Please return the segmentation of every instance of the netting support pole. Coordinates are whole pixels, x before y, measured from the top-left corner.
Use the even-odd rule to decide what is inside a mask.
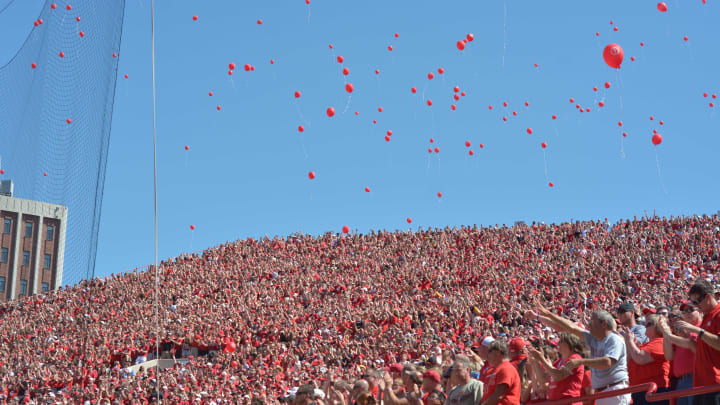
[[[158,403],[162,403],[160,396],[160,362],[159,349],[160,333],[159,310],[159,277],[158,254],[158,214],[157,191],[157,141],[156,118],[156,88],[155,65],[155,46],[154,23],[154,9],[155,1],[151,0],[151,43],[152,65],[152,92],[153,114],[153,158],[154,180],[154,255],[155,277],[154,296],[155,294],[155,313],[156,335],[155,339],[156,365],[156,390]]]

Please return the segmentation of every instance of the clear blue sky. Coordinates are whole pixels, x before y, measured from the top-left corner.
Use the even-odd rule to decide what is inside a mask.
[[[655,212],[659,215],[712,214],[720,208],[718,107],[710,108],[703,92],[720,94],[718,12],[717,2],[669,0],[667,13],[658,12],[655,1],[555,2],[517,1],[332,1],[322,0],[242,1],[158,1],[156,5],[157,118],[159,143],[159,242],[161,259],[242,238],[307,233],[340,232],[344,225],[363,233],[373,229],[403,229],[432,226],[511,223],[517,220],[555,222],[609,217],[611,221]],[[153,262],[152,125],[149,0],[127,0],[96,273],[101,276]],[[17,51],[44,2],[21,0],[0,16],[0,66]],[[615,41],[625,49],[625,62],[618,73],[603,63],[602,48]],[[348,110],[342,67],[351,69],[346,79],[355,86]],[[455,43],[471,32],[476,38],[461,53]],[[651,144],[653,128],[665,138],[659,147]],[[455,85],[468,93],[456,103],[452,98]],[[230,61],[238,65],[231,79],[227,73]],[[338,113],[331,119],[324,112],[332,105]],[[427,154],[428,147],[440,147],[440,154]],[[383,140],[387,130],[394,131],[390,143]],[[255,72],[244,72],[246,62],[255,66]],[[592,110],[580,114],[575,104]],[[467,140],[476,154],[468,155]]]

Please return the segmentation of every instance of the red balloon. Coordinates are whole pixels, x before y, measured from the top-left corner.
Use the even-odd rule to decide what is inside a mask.
[[[5,174],[5,173],[4,169],[0,169],[0,174]]]
[[[272,58],[270,61],[270,64],[274,64],[274,60]]]
[[[388,46],[388,50],[391,51],[393,50],[393,47],[392,46]]]
[[[454,104],[451,105],[451,110],[455,111],[456,109],[456,105]]]
[[[432,153],[433,149],[432,151],[432,148],[429,148],[428,151],[428,153]]]
[[[597,87],[593,87],[593,91],[597,91],[599,89]]]
[[[221,106],[219,105],[215,108],[219,111],[221,110]]]
[[[66,124],[71,124],[72,122],[73,121],[69,118],[67,118],[66,122],[68,123]]]
[[[622,127],[623,126],[623,122],[621,121],[619,121],[618,124],[619,127]]]
[[[480,143],[482,144],[479,144],[480,149],[481,148],[484,148],[484,144]]]
[[[429,142],[430,140],[430,143],[434,143],[434,138],[430,138]]]
[[[210,94],[208,95],[212,97],[214,93],[212,92],[207,93]]]
[[[468,139],[466,142],[465,140],[465,145],[466,147],[470,147],[471,145],[471,143]]]
[[[616,44],[610,44],[605,47],[603,53],[603,57],[607,65],[613,68],[620,68],[624,57],[624,53],[623,49],[620,45]]]
[[[460,98],[461,97],[457,94],[456,94],[453,96],[454,100],[458,101]]]
[[[460,89],[459,86],[455,86],[453,89],[454,92],[457,93],[461,90]]]
[[[472,150],[468,150],[470,151],[468,152],[470,156],[473,156],[474,155],[474,151],[471,149]]]
[[[378,110],[379,112],[383,112],[383,108],[381,107],[379,107]]]
[[[613,31],[617,32],[619,29],[617,26],[613,28]]]
[[[301,94],[301,92],[299,91],[295,91],[294,96],[296,98],[300,98]]]
[[[76,18],[77,23],[78,22],[82,19],[78,16]]]
[[[611,87],[611,83],[609,82],[605,82],[604,87],[607,89]]]
[[[263,21],[261,20],[257,20],[257,24],[260,25],[262,25]]]
[[[466,92],[462,91],[464,92],[462,92],[459,94],[463,97],[466,96]]]
[[[229,63],[229,68],[230,70],[234,70],[236,66],[234,62],[230,62],[232,63]]]
[[[343,63],[344,59],[343,56],[339,55],[338,57],[337,55],[337,62],[339,63]],[[331,48],[332,50],[332,46],[331,44]]]
[[[547,146],[547,143],[546,142],[542,142],[541,145],[541,146],[544,150]]]
[[[574,103],[574,98],[570,98],[569,101],[570,103]]]
[[[396,39],[397,38],[399,37],[399,33],[395,33],[394,35]]]
[[[375,71],[375,74],[379,74],[379,70],[377,68]]]
[[[44,176],[46,177],[47,176],[47,172],[44,172],[43,175]]]
[[[329,49],[333,49],[333,45],[331,44],[329,44]]]
[[[659,2],[657,5],[657,9],[661,12],[665,12],[669,9],[668,8],[665,2]]]
[[[245,64],[244,66],[244,70],[246,71],[250,71],[251,67],[251,65],[249,64]]]
[[[195,15],[192,17],[193,21],[197,21],[198,20],[198,16],[196,15]]]
[[[233,71],[231,70],[229,70],[228,73],[228,75],[232,76],[233,75]]]
[[[686,35],[685,37],[684,35],[683,40],[687,42],[689,39]]]
[[[411,90],[412,93],[416,93],[417,91],[416,87],[412,87]]]
[[[517,112],[515,111],[512,112],[513,116],[517,116]]]
[[[349,234],[349,226],[345,225],[344,227],[343,225],[342,232],[347,234],[348,232]]]
[[[129,77],[128,73],[127,75],[126,73],[124,76],[125,79],[128,79]]]
[[[31,65],[31,68],[34,69],[37,67],[37,64],[33,62]]]
[[[406,219],[407,223],[412,223],[412,218],[409,217]]]
[[[85,34],[82,30],[81,32],[80,30],[79,35],[81,38],[85,36]]]
[[[507,102],[503,102],[503,106],[506,107],[508,106],[508,103]]]
[[[52,4],[51,5],[51,9],[54,9],[52,10],[56,9],[57,5],[54,3]]]
[[[191,224],[190,227],[191,230],[194,230],[195,228],[195,226]]]
[[[465,49],[465,42],[461,41],[458,41],[456,45],[458,49],[462,51],[463,50]]]
[[[298,128],[299,133],[300,132],[304,132],[305,128],[304,130],[304,126],[300,125]]]
[[[385,141],[389,142],[391,140],[390,136],[385,135],[387,136],[384,137]]]
[[[316,176],[314,171],[310,171],[308,174],[309,179],[313,180]]]
[[[664,123],[662,120],[660,121],[659,122],[660,125],[664,125]]]
[[[444,74],[444,68],[440,67],[442,68],[438,68],[438,73],[440,74]]]
[[[335,114],[335,109],[333,107],[329,107],[326,111],[328,117],[333,117]]]
[[[370,188],[369,187],[365,187],[365,189],[364,189],[366,193],[369,193],[370,192]]]
[[[354,87],[352,83],[348,83],[345,85],[345,89],[348,93],[352,93],[354,89]]]
[[[343,75],[348,75],[349,73],[349,69],[345,67],[344,69],[343,67],[343,72],[342,70]]]
[[[554,187],[554,183],[552,182],[550,182],[548,183],[549,187]]]
[[[72,8],[72,7],[69,3],[66,7],[67,10],[71,10]]]
[[[474,40],[474,34],[470,33],[468,33],[466,37],[467,40],[471,42],[472,41]]]
[[[430,106],[432,106],[433,103],[431,99],[428,99],[427,101],[427,105]]]
[[[434,75],[431,71],[427,76],[429,80],[432,80],[434,77]]]
[[[490,105],[488,106],[489,110],[492,110],[494,108],[492,107],[494,106]]]
[[[526,130],[528,134],[532,134],[532,132],[533,132],[531,128],[527,128],[527,130]]]
[[[627,137],[627,133],[625,132],[623,132],[622,135],[623,137]]]
[[[555,120],[557,117],[557,115],[552,115],[552,119]]]
[[[601,101],[598,103],[599,107],[604,107],[604,102]]]
[[[662,143],[663,139],[662,135],[658,133],[656,133],[652,136],[651,140],[653,144],[654,145],[658,145]]]
[[[65,55],[64,52],[61,51],[59,54],[59,57],[64,58]]]
[[[438,198],[442,197],[442,192],[438,192],[437,195]]]
[[[651,121],[655,119],[653,118],[655,117],[651,116],[649,118]]]
[[[116,52],[115,54],[114,52],[112,55],[113,58],[116,58],[117,56]]]
[[[524,103],[527,108],[529,106],[529,102],[525,101],[527,102]]]
[[[189,150],[189,146],[188,145],[184,145],[186,146],[184,147],[186,151]]]

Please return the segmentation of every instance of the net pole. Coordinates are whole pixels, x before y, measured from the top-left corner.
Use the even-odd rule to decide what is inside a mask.
[[[159,344],[160,336],[159,307],[159,277],[158,254],[158,226],[157,179],[157,141],[156,118],[156,85],[155,62],[155,42],[154,15],[155,1],[151,0],[151,48],[152,70],[152,93],[153,115],[153,150],[154,188],[153,192],[154,198],[154,255],[155,277],[154,296],[155,294],[155,313],[156,335],[155,339],[156,365],[156,388],[158,403],[162,403],[160,396]]]

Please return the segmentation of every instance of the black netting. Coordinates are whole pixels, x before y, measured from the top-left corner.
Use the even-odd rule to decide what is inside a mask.
[[[31,32],[15,56],[4,66],[0,67],[0,154],[5,173],[0,178],[14,180],[16,197],[66,205],[68,209],[63,284],[70,284],[93,276],[105,176],[124,10],[124,0],[103,1],[91,0],[75,0],[70,3],[59,2],[52,8],[53,1],[46,1],[38,18],[42,20]],[[13,7],[12,1],[0,1],[0,9]]]

